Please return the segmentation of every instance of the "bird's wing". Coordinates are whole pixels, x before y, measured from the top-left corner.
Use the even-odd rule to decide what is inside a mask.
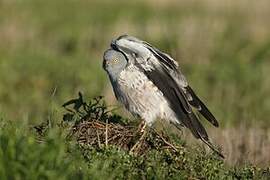
[[[167,54],[162,52],[156,48],[147,43],[145,43],[145,45],[153,54],[157,60],[154,64],[161,67],[170,77],[171,79],[175,81],[178,86],[178,89],[182,92],[180,93],[184,96],[184,100],[190,105],[197,109],[210,123],[217,127],[219,126],[218,122],[211,112],[209,110],[194,92],[190,86],[189,86],[187,81],[185,77],[181,72],[179,69],[178,63],[172,58]]]
[[[199,112],[209,121],[214,125],[218,127],[218,122],[207,108],[188,85],[186,79],[182,73],[178,70],[178,66],[177,62],[168,55],[162,52],[146,43],[145,42],[145,47],[149,49],[152,52],[153,56],[149,57],[145,60],[139,58],[135,58],[135,65],[141,69],[146,75],[161,91],[168,101],[170,106],[177,116],[180,123],[190,129],[192,133],[195,137],[201,139],[205,143],[212,149],[222,156],[213,146],[209,140],[208,135],[205,129],[196,116],[192,110],[192,106],[198,109]],[[144,68],[149,66],[152,68]]]
[[[135,65],[146,74],[146,75],[158,88],[163,94],[168,101],[170,106],[177,116],[181,124],[183,124],[188,128],[190,128],[195,137],[200,138],[198,137],[202,136],[208,140],[208,136],[205,130],[199,122],[196,124],[190,119],[195,119],[195,115],[192,117],[193,112],[191,107],[185,97],[184,92],[177,82],[173,76],[173,73],[175,73],[177,67],[175,63],[168,59],[163,58],[155,53],[158,51],[153,52],[154,55],[146,60],[142,60],[139,58],[135,58]],[[200,136],[198,133],[199,130],[202,130]],[[150,66],[151,66],[151,69],[147,68],[146,67]]]
[[[190,86],[186,86],[188,87],[185,87],[187,96],[192,97],[190,98],[189,99],[189,104],[190,104],[198,110],[205,118],[206,119],[213,125],[218,128],[219,124],[215,117],[214,116],[206,106],[199,98],[194,92]]]

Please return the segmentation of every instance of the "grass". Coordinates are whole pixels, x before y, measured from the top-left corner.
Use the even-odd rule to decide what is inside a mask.
[[[169,149],[152,149],[138,156],[130,153],[116,146],[100,146],[97,148],[86,143],[81,143],[70,137],[70,132],[72,125],[98,119],[105,120],[106,117],[111,121],[126,121],[119,116],[100,113],[102,107],[102,112],[108,112],[107,107],[102,104],[91,105],[87,111],[76,111],[81,106],[76,103],[73,109],[80,115],[86,112],[79,120],[77,116],[67,120],[50,121],[49,124],[34,127],[30,128],[26,125],[19,127],[13,122],[7,122],[1,124],[0,141],[0,175],[1,179],[90,179],[126,179],[190,179],[267,179],[270,174],[270,168],[260,168],[248,165],[238,168],[229,167],[215,154],[207,153],[201,148],[194,148],[188,147],[183,143],[178,142],[178,147],[181,146],[177,151],[169,151]],[[152,139],[148,141],[155,143]],[[35,131],[38,127],[39,131]],[[72,109],[69,109],[68,114]],[[83,119],[87,117],[90,119]]]
[[[268,149],[270,105],[270,79],[268,74],[270,70],[270,36],[268,19],[270,10],[269,2],[265,0],[247,2],[243,0],[237,1],[229,0],[225,2],[208,0],[198,2],[184,0],[180,1],[168,0],[131,2],[103,0],[56,1],[16,0],[9,1],[3,0],[0,4],[0,119],[1,152],[9,152],[10,156],[1,155],[1,162],[0,175],[11,167],[16,166],[14,172],[27,172],[32,168],[21,170],[23,165],[34,168],[31,179],[38,176],[37,168],[44,168],[39,172],[48,173],[44,176],[51,178],[74,176],[79,177],[83,176],[87,177],[86,171],[98,179],[98,174],[106,168],[102,161],[98,160],[89,167],[88,161],[81,159],[81,154],[74,149],[75,156],[66,154],[67,145],[62,142],[61,134],[58,130],[47,138],[52,139],[52,144],[38,145],[30,139],[34,138],[29,131],[29,127],[48,119],[53,122],[62,118],[63,112],[61,104],[81,90],[87,98],[104,95],[108,104],[115,106],[116,102],[105,73],[101,68],[103,52],[108,46],[112,38],[124,33],[136,36],[149,42],[173,56],[180,64],[181,68],[195,91],[203,99],[220,122],[222,128],[217,131],[209,128],[212,138],[225,149],[230,156],[229,161],[225,163],[210,159],[209,172],[214,173],[212,164],[220,163],[226,170],[216,173],[229,177],[233,174],[243,176],[257,172],[258,167],[251,167],[246,164],[259,165],[263,167],[269,166],[270,159],[267,153]],[[188,156],[188,169],[196,166],[196,162],[202,160],[200,166],[209,167],[201,153],[194,157]],[[118,167],[129,174],[133,171],[137,173],[138,166],[132,162],[124,167]],[[126,157],[135,160],[123,152],[112,151],[108,158],[117,157]],[[162,172],[162,168],[157,165],[150,165],[140,164],[144,167],[159,168],[154,172]],[[62,162],[55,165],[55,169],[49,169],[49,161]],[[30,163],[36,159],[41,160],[45,167]],[[22,161],[18,160],[16,153],[20,154],[19,149],[30,156],[21,155]],[[77,163],[82,165],[82,171],[78,171],[73,165]],[[190,173],[195,173],[194,177],[201,177],[194,168]],[[113,172],[109,171],[104,174],[114,177]],[[103,151],[100,157],[104,157],[108,152]],[[237,163],[242,168],[234,168]],[[263,152],[258,155],[258,148]],[[17,175],[10,170],[10,175]],[[190,171],[180,171],[184,174]],[[245,161],[247,154],[250,158]],[[245,152],[241,153],[244,146]],[[70,169],[64,172],[64,168]]]

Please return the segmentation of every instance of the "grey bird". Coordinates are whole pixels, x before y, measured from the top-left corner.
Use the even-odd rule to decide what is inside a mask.
[[[147,126],[151,126],[158,119],[166,120],[173,124],[179,129],[185,127],[189,129],[196,138],[201,140],[222,157],[224,156],[212,145],[205,129],[194,112],[197,111],[207,120],[217,128],[219,125],[217,120],[195,93],[189,85],[185,77],[181,72],[178,64],[172,57],[156,48],[148,43],[132,36],[127,35],[123,35],[112,41],[110,49],[105,51],[103,59],[103,69],[107,72],[117,100],[122,103],[131,114],[144,120]]]

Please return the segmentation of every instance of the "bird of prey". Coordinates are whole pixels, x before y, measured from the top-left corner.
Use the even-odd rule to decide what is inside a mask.
[[[140,118],[145,121],[146,125],[151,126],[156,119],[166,120],[173,124],[178,128],[185,127],[189,129],[196,138],[201,140],[222,157],[224,156],[217,150],[214,147],[210,141],[207,132],[193,111],[197,111],[204,116],[206,120],[216,127],[220,126],[219,125],[217,120],[195,93],[189,85],[185,77],[181,72],[178,64],[172,57],[156,48],[148,43],[132,36],[126,35],[122,35],[112,41],[109,49],[105,51],[103,59],[103,69],[107,72],[117,100],[121,102],[129,112],[133,115]]]

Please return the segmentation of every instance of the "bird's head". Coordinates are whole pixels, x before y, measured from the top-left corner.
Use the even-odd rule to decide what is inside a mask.
[[[118,79],[117,78],[118,76],[122,70],[126,67],[128,62],[124,54],[119,51],[118,51],[111,49],[107,49],[109,50],[105,51],[103,58],[103,67],[106,72],[107,70],[107,72],[112,80]]]
[[[123,53],[128,59],[137,58],[141,58],[146,59],[151,56],[151,51],[146,47],[150,45],[145,42],[132,36],[126,35],[121,35],[116,39],[112,40],[111,44],[111,48],[117,51],[119,51]]]

